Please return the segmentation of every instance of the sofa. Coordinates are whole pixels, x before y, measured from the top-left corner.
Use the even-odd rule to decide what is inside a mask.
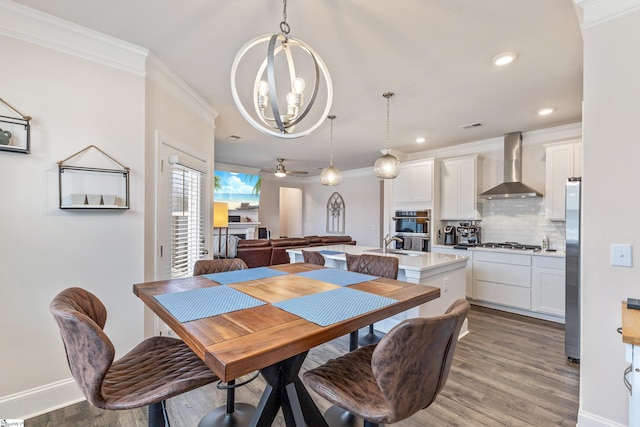
[[[249,268],[290,263],[290,259],[286,249],[344,244],[355,245],[356,241],[349,236],[314,236],[316,235],[297,238],[257,239],[242,239],[238,241],[236,256],[244,261]]]

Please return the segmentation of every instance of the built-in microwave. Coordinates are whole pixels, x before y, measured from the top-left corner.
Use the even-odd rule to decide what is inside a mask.
[[[395,223],[395,229],[396,233],[416,233],[428,236],[430,227],[430,210],[418,210],[414,211],[396,211],[393,219]]]

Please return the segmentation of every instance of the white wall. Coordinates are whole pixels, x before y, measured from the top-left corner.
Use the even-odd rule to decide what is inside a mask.
[[[328,235],[326,228],[327,201],[334,192],[340,193],[345,203],[345,235],[350,235],[359,245],[380,247],[380,179],[376,177],[372,167],[362,170],[343,172],[343,178],[341,184],[337,186],[323,186],[318,177],[306,184],[304,231],[304,235]]]
[[[623,372],[627,365],[624,356],[624,346],[616,328],[621,327],[621,302],[628,297],[640,297],[639,257],[634,255],[633,268],[613,267],[609,265],[610,244],[625,243],[633,244],[636,255],[640,246],[640,229],[637,225],[640,205],[634,191],[640,179],[640,169],[637,164],[640,154],[640,147],[637,124],[640,113],[640,58],[637,54],[640,50],[640,0],[603,0],[598,2],[580,1],[584,9],[584,109],[583,176],[582,283],[582,312],[580,402],[579,427],[628,425],[628,393],[622,382]]]
[[[153,251],[154,217],[153,184],[155,172],[151,155],[156,128],[182,136],[188,145],[213,157],[213,119],[216,114],[187,88],[159,64],[147,68],[148,51],[65,22],[10,2],[0,0],[0,46],[7,59],[0,68],[1,97],[32,117],[31,154],[0,152],[1,188],[0,233],[4,240],[0,248],[0,310],[2,314],[0,368],[0,418],[27,418],[71,403],[82,396],[70,375],[61,338],[48,306],[55,294],[69,286],[83,287],[98,295],[108,310],[106,330],[120,357],[143,338],[143,304],[132,294],[132,285],[146,280],[145,268],[146,254]],[[130,209],[122,211],[79,211],[58,209],[58,163],[92,143],[130,169]],[[14,114],[0,108],[0,115]]]
[[[39,391],[54,394],[53,405],[66,403],[55,398],[67,398],[76,388],[54,382],[68,380],[70,376],[60,335],[47,306],[55,294],[67,287],[78,286],[86,288],[103,300],[109,312],[106,330],[121,355],[142,337],[143,315],[139,303],[132,293],[132,284],[143,280],[144,230],[144,120],[144,77],[9,37],[0,36],[3,54],[12,59],[1,66],[2,97],[32,117],[31,155],[0,152],[2,208],[0,226],[3,243],[0,247],[1,271],[0,309],[3,324],[0,330],[2,378],[0,382],[0,414],[7,418],[21,418],[43,409],[29,406],[29,399],[38,387],[51,386],[52,390]],[[90,211],[60,210],[58,206],[58,174],[56,162],[64,159],[92,143],[126,166],[130,167],[130,211]]]

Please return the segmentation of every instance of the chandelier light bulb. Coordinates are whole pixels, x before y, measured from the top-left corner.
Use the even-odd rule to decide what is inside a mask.
[[[265,80],[261,80],[259,84],[259,87],[258,92],[260,96],[265,96],[267,95],[269,90],[269,86],[267,82]]]
[[[296,78],[294,81],[294,91],[297,93],[301,93],[304,91],[305,87],[305,83],[303,79],[301,78]]]

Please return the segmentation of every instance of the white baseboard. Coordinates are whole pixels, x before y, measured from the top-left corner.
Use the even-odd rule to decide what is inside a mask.
[[[594,414],[579,410],[577,423],[575,427],[627,427],[627,424],[620,424],[608,419],[603,418]]]
[[[43,386],[6,396],[0,397],[0,417],[7,419],[27,419],[64,407],[85,400],[74,380],[70,377],[69,379],[60,381]]]

